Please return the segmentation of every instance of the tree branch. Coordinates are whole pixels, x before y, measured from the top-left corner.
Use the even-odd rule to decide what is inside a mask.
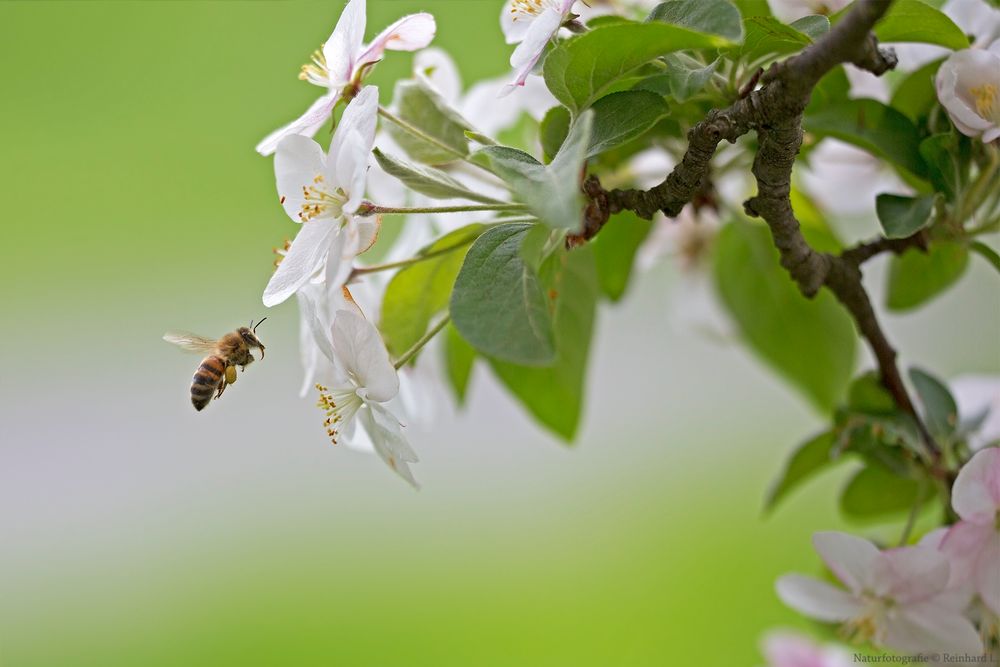
[[[589,203],[581,232],[566,239],[569,246],[578,245],[594,237],[612,214],[626,208],[647,219],[660,210],[674,218],[702,187],[713,156],[721,140],[732,142],[754,129],[760,144],[752,169],[759,192],[743,204],[747,215],[762,218],[768,226],[780,255],[780,262],[807,297],[813,297],[826,286],[852,315],[860,334],[866,339],[878,362],[882,382],[901,410],[915,418],[934,470],[939,473],[940,451],[916,410],[896,364],[896,353],[882,330],[862,280],[861,263],[884,251],[901,252],[910,246],[925,247],[926,241],[921,233],[902,240],[881,239],[856,246],[839,255],[817,252],[804,238],[790,202],[792,169],[802,141],[802,116],[815,86],[826,73],[842,63],[852,63],[879,75],[897,65],[894,51],[881,49],[870,31],[891,5],[891,0],[860,0],[828,34],[793,57],[771,66],[760,78],[761,88],[741,91],[741,98],[724,110],[714,110],[688,133],[689,145],[682,160],[662,183],[649,190],[604,190],[593,176],[583,184]]]

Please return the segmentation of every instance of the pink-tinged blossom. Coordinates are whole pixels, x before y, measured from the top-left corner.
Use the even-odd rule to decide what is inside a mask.
[[[938,98],[958,130],[967,136],[980,137],[983,142],[992,142],[1000,137],[1000,40],[996,40],[988,49],[964,49],[953,54],[940,66],[936,79],[936,85]]]
[[[957,587],[968,586],[993,613],[1000,616],[1000,448],[987,448],[975,454],[960,471],[952,489],[952,507],[961,520],[951,527],[940,542],[940,549],[948,558],[953,569],[952,585]]]
[[[514,79],[504,91],[509,92],[516,87],[523,86],[543,53],[548,42],[556,36],[560,28],[570,17],[571,10],[575,0],[509,0],[505,3],[501,16],[501,26],[508,44],[519,43],[511,56],[510,63],[516,73]]]
[[[291,219],[303,225],[283,257],[264,291],[263,302],[268,307],[281,303],[313,279],[324,280],[328,285],[337,287],[344,282],[354,257],[374,243],[378,229],[378,221],[354,216],[364,194],[369,156],[373,146],[377,117],[378,89],[368,85],[347,107],[333,137],[327,154],[313,139],[296,135],[285,137],[278,146],[274,166],[280,202]]]
[[[327,42],[313,54],[311,63],[304,65],[299,78],[326,89],[326,93],[316,100],[302,116],[268,135],[257,145],[256,150],[263,155],[273,154],[283,138],[290,135],[314,136],[316,132],[331,116],[334,108],[341,99],[349,96],[360,87],[362,79],[381,58],[386,50],[415,51],[425,47],[432,41],[436,31],[436,25],[432,14],[418,13],[403,17],[384,30],[367,45],[363,43],[366,21],[366,0],[349,0],[334,30]]]
[[[785,631],[772,632],[764,638],[762,651],[769,667],[849,667],[852,663],[849,655],[841,649],[833,646],[821,646],[801,635]]]
[[[785,575],[777,581],[777,594],[787,605],[810,617],[823,621],[843,623],[851,639],[871,642],[880,647],[907,652],[933,651],[964,652],[978,655],[984,650],[978,632],[947,593],[950,573],[949,562],[942,553],[931,547],[923,545],[880,551],[869,541],[845,533],[821,532],[814,535],[813,544],[826,564],[846,590],[816,579],[796,574]]]

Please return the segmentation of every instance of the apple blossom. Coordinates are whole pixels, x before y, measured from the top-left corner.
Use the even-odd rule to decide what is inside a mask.
[[[991,6],[986,0],[950,0],[942,6],[941,11],[945,14],[970,38],[972,46],[976,48],[983,48],[1000,37],[1000,7]],[[898,71],[912,71],[934,61],[949,56],[953,51],[944,47],[921,43],[901,43],[892,45],[899,59]]]
[[[808,167],[802,170],[802,182],[805,189],[826,212],[842,216],[857,216],[865,214],[875,216],[875,195],[886,192],[901,194],[912,192],[912,188],[905,184],[888,165],[868,152],[834,138],[825,138],[810,154]],[[844,197],[845,192],[853,193],[851,197]]]
[[[828,567],[847,589],[843,590],[825,582],[801,575],[792,574],[781,577],[776,586],[779,597],[788,605],[806,615],[824,621],[842,623],[851,639],[873,641],[877,646],[903,651],[950,651],[977,654],[982,652],[982,643],[976,629],[945,593],[949,580],[949,563],[943,554],[931,547],[918,545],[880,552],[871,542],[848,534],[833,532],[821,532],[814,535],[814,545]]]
[[[977,453],[960,470],[952,491],[952,507],[961,520],[950,528],[940,543],[940,550],[947,555],[954,570],[953,579],[958,586],[968,582],[985,605],[995,614],[1000,614],[1000,448],[987,448]]]
[[[1000,138],[1000,40],[996,40],[988,49],[964,49],[953,54],[940,66],[936,79],[937,97],[959,131],[970,137],[981,137],[982,141],[988,143]]]
[[[394,399],[399,391],[399,377],[377,328],[366,317],[345,291],[346,299],[333,300],[342,304],[332,315],[332,324],[318,336],[317,347],[330,363],[322,365],[315,386],[320,396],[318,404],[325,414],[324,427],[334,445],[342,441],[353,448],[375,452],[391,469],[414,487],[418,486],[408,464],[417,462],[418,458],[403,435],[402,426],[385,404]]]
[[[522,86],[542,55],[548,42],[555,37],[562,25],[571,18],[571,10],[575,0],[509,0],[505,3],[501,16],[501,26],[508,44],[520,43],[510,58],[510,65],[515,69],[515,78],[504,91],[509,93],[513,88]]]
[[[331,116],[334,108],[341,99],[349,99],[360,86],[365,75],[381,58],[385,50],[415,51],[425,47],[432,41],[437,29],[433,16],[427,13],[412,14],[398,20],[380,33],[367,46],[363,43],[366,21],[366,0],[349,0],[329,39],[312,57],[312,62],[303,66],[299,78],[313,84],[327,89],[326,93],[316,100],[302,116],[268,135],[257,145],[256,150],[263,155],[271,155],[285,136],[293,135],[314,136],[316,132]]]
[[[968,437],[969,445],[974,449],[980,449],[988,444],[1000,441],[1000,376],[971,374],[957,377],[948,384],[957,404],[962,426],[978,425]]]
[[[280,201],[289,217],[303,225],[264,291],[263,303],[270,307],[282,302],[322,271],[328,284],[338,286],[343,283],[350,268],[350,260],[372,244],[377,234],[378,224],[368,219],[358,219],[353,216],[363,198],[369,157],[374,140],[378,102],[378,89],[369,85],[347,107],[332,139],[328,153],[324,154],[319,144],[307,137],[292,134],[281,141],[275,154],[275,172]]]
[[[527,79],[518,95],[498,98],[507,86],[508,77],[500,77],[477,82],[462,95],[462,82],[453,59],[441,49],[429,48],[417,53],[414,60],[414,72],[431,86],[466,119],[472,119],[477,130],[490,135],[511,127],[520,119],[523,113],[527,113],[537,121],[541,121],[547,110],[559,103],[539,77]]]
[[[784,631],[769,633],[763,641],[762,651],[768,663],[768,667],[847,667],[851,664],[849,655],[841,649],[832,646],[824,647],[818,645],[804,636]]]

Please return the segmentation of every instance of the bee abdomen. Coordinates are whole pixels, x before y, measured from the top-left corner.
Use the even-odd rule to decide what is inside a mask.
[[[220,357],[213,355],[207,357],[202,361],[194,375],[191,387],[191,400],[196,410],[200,411],[206,407],[211,400],[213,395],[217,390],[225,375],[225,363]]]

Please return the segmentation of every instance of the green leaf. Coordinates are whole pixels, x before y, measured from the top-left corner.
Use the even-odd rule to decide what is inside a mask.
[[[897,407],[893,398],[886,388],[881,383],[878,373],[871,371],[861,375],[850,384],[848,395],[848,409],[852,411],[870,415],[882,415],[891,414],[897,411]]]
[[[727,0],[670,0],[656,6],[648,17],[648,21],[660,21],[685,27],[699,32],[719,35],[733,42],[738,42],[743,38],[742,19],[739,9]]]
[[[452,321],[462,337],[480,352],[488,356],[524,365],[544,365],[553,363],[556,353],[552,321],[548,301],[537,276],[523,263],[521,245],[532,224],[512,223],[490,229],[477,239],[468,252],[454,285],[450,303]]]
[[[607,91],[612,84],[641,65],[668,53],[684,49],[715,48],[729,45],[728,41],[718,36],[704,34],[661,22],[637,23],[629,22],[600,27],[565,41],[552,51],[545,60],[543,70],[546,84],[553,95],[576,115]]]
[[[910,236],[926,226],[930,221],[936,196],[912,197],[883,193],[876,196],[876,210],[878,218],[888,238],[900,239]]]
[[[701,62],[679,54],[668,54],[661,59],[667,66],[666,80],[670,95],[678,101],[685,101],[703,89],[718,67],[721,59],[717,59],[705,66]]]
[[[764,225],[739,222],[725,225],[716,241],[714,272],[719,296],[741,331],[746,342],[760,357],[801,390],[816,405],[825,411],[831,411],[844,395],[854,369],[856,338],[853,322],[829,292],[821,292],[813,299],[806,299],[778,262],[778,252],[773,246],[769,232]]]
[[[965,171],[960,164],[959,157],[960,151],[959,140],[955,135],[948,133],[943,133],[928,137],[919,144],[919,152],[927,165],[929,177],[937,190],[944,193],[949,201],[953,201],[956,195],[960,191]]]
[[[652,92],[640,90],[632,90],[609,94],[596,101],[592,107],[594,113],[593,128],[587,151],[587,157],[592,157],[639,137],[650,129],[670,111],[663,97]]]
[[[954,433],[958,423],[958,409],[955,400],[944,383],[923,370],[912,367],[909,371],[909,377],[915,389],[923,409],[923,416],[928,429],[935,438],[942,439],[948,439]]]
[[[476,356],[475,350],[462,338],[453,324],[449,323],[445,331],[444,342],[444,349],[446,376],[460,406],[464,404],[470,379]]]
[[[594,116],[593,112],[588,112],[576,119],[560,149],[549,165],[543,165],[526,153],[502,146],[488,146],[479,151],[487,156],[495,173],[508,183],[519,200],[526,204],[544,223],[553,228],[574,230],[580,227],[583,204],[581,190],[573,185],[579,184],[590,139]]]
[[[807,242],[816,250],[821,252],[838,253],[843,249],[843,245],[830,227],[826,218],[806,192],[794,185],[793,185],[790,192],[790,200],[796,216],[799,221],[802,233]]]
[[[550,109],[541,122],[539,136],[545,161],[550,162],[557,153],[568,133],[571,121],[570,113],[565,107],[557,106]]]
[[[970,249],[978,254],[988,261],[999,273],[1000,271],[1000,255],[994,249],[979,241],[975,241],[970,244]]]
[[[546,283],[551,294],[557,294],[554,321],[557,352],[555,363],[547,368],[532,368],[491,360],[491,366],[497,376],[540,422],[567,440],[571,440],[576,432],[582,412],[587,364],[596,308],[597,292],[596,268],[590,247],[582,247],[568,253],[564,252],[554,256],[551,261],[557,264]]]
[[[398,117],[461,155],[468,155],[468,138],[465,131],[474,131],[470,124],[448,105],[439,94],[419,80],[411,79],[397,82],[394,91],[393,106]],[[384,125],[392,137],[412,159],[427,164],[443,164],[456,161],[456,155],[414,135],[393,123],[387,121]]]
[[[876,24],[873,32],[881,42],[905,42],[934,44],[954,50],[966,49],[970,46],[968,38],[965,34],[946,14],[918,0],[896,0],[881,21]],[[848,7],[831,16],[831,22],[835,24],[852,8]]]
[[[956,282],[964,273],[968,264],[968,249],[964,244],[953,242],[939,242],[931,245],[926,253],[912,247],[900,256],[893,256],[890,261],[888,284],[887,306],[890,310],[901,311],[912,309],[940,294]]]
[[[454,198],[462,198],[485,203],[498,203],[496,199],[473,192],[443,171],[427,166],[410,163],[402,159],[384,153],[376,147],[373,152],[378,163],[385,172],[399,180],[410,189],[430,197],[443,199]]]
[[[870,519],[881,518],[908,511],[917,503],[920,495],[920,482],[913,479],[899,476],[884,466],[872,463],[858,471],[851,479],[843,490],[840,497],[840,509],[846,516],[857,519]]]
[[[921,120],[926,117],[937,102],[937,98],[935,86],[935,75],[943,60],[939,59],[927,64],[906,76],[893,93],[890,105],[910,118],[914,123],[919,125]]]
[[[926,167],[918,149],[921,139],[918,130],[908,118],[898,111],[875,100],[867,99],[855,99],[817,108],[810,106],[804,118],[804,127],[808,131],[821,136],[831,136],[859,147],[887,160],[917,176],[926,176]]]
[[[651,230],[653,225],[652,221],[640,218],[631,211],[624,211],[612,217],[601,230],[600,234],[590,243],[595,256],[598,280],[602,293],[613,301],[618,301],[624,294],[631,276],[636,253]]]
[[[744,21],[745,38],[742,45],[733,49],[735,56],[748,62],[755,61],[768,56],[779,56],[796,52],[813,43],[816,38],[829,30],[829,20],[824,17],[806,17],[800,20],[799,25],[803,30],[787,25],[772,17],[760,15],[747,17]]]
[[[784,469],[769,489],[765,503],[765,511],[772,511],[782,499],[791,491],[824,469],[840,461],[836,454],[834,447],[835,440],[833,432],[827,431],[816,436],[800,445],[788,459]]]
[[[740,11],[742,16],[746,17],[755,16],[770,16],[771,12],[769,4],[767,0],[733,0],[733,2]]]
[[[397,272],[387,286],[382,302],[380,325],[386,345],[393,356],[399,356],[411,348],[426,332],[432,318],[446,308],[457,276],[470,245],[485,229],[484,225],[476,223],[461,228],[445,235],[420,251],[419,255],[435,255],[428,259],[406,267]]]
[[[789,25],[809,37],[813,42],[830,31],[831,25],[830,19],[824,15],[817,14],[815,15],[808,15],[794,21]]]

